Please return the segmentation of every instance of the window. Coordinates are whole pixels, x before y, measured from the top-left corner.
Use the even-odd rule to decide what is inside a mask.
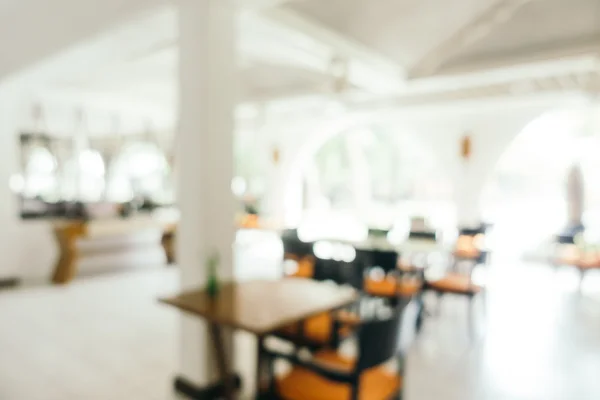
[[[373,126],[354,129],[340,134],[327,142],[315,155],[313,162],[305,171],[305,213],[307,217],[324,225],[333,225],[322,221],[333,220],[346,231],[351,230],[349,221],[342,224],[339,220],[352,221],[363,226],[387,229],[399,223],[407,226],[410,218],[416,216],[425,216],[433,227],[440,228],[454,227],[454,212],[451,181],[440,169],[432,152],[418,141],[412,133],[399,131],[396,126]]]
[[[96,202],[101,200],[104,194],[105,182],[105,166],[104,161],[101,155],[98,151],[90,149],[86,149],[67,160],[64,166],[61,183],[61,196],[64,200],[71,201],[77,200],[85,202]]]
[[[174,187],[169,166],[165,156],[158,146],[149,142],[136,142],[125,146],[124,148],[113,161],[109,167],[107,183],[107,198],[112,201],[123,202],[131,200],[135,195],[144,197],[160,203],[172,203],[174,199]]]
[[[38,197],[45,200],[55,200],[57,196],[56,190],[57,188],[57,179],[56,175],[57,167],[57,161],[50,151],[46,147],[39,145],[34,145],[28,149],[24,174],[22,185],[19,185],[22,190],[22,195],[26,198],[34,198]]]

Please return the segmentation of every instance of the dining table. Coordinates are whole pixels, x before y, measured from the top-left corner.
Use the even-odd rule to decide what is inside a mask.
[[[207,290],[201,288],[184,292],[172,297],[160,299],[162,303],[172,306],[181,311],[203,319],[208,325],[209,336],[213,349],[222,389],[216,398],[236,399],[236,394],[234,373],[230,365],[233,354],[227,354],[226,339],[223,334],[224,329],[233,329],[247,332],[257,337],[256,392],[259,397],[264,364],[265,340],[267,336],[291,324],[297,323],[314,316],[346,307],[356,302],[359,298],[358,292],[351,288],[337,286],[301,278],[287,278],[278,280],[261,280],[237,282],[225,282],[220,284],[216,295],[211,296]]]

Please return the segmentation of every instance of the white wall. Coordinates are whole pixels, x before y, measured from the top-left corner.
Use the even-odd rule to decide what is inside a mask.
[[[481,222],[481,196],[485,185],[501,156],[512,141],[529,122],[546,112],[580,103],[581,96],[554,95],[531,98],[516,98],[496,100],[484,100],[474,103],[456,103],[434,107],[424,107],[367,113],[355,113],[312,120],[311,123],[282,125],[282,160],[275,169],[267,198],[270,214],[290,225],[297,223],[301,213],[301,205],[297,200],[301,191],[301,178],[303,166],[328,139],[352,127],[373,122],[396,124],[403,131],[414,132],[425,145],[435,154],[441,168],[448,173],[453,182],[459,225],[471,225]],[[460,143],[464,134],[472,138],[472,154],[467,163],[462,159]]]
[[[36,281],[49,279],[58,256],[58,248],[49,221],[22,221],[19,216],[20,209],[16,197],[9,187],[10,178],[20,171],[20,149],[17,137],[21,131],[37,128],[32,120],[32,111],[34,99],[22,84],[4,83],[0,88],[0,247],[4,258],[0,265],[0,279],[14,277]],[[97,257],[84,260],[81,266],[82,271],[100,271],[103,266],[120,265],[125,266],[140,262],[140,254],[135,253],[134,249],[140,241],[149,243],[154,247],[146,247],[145,262],[149,265],[158,265],[164,262],[164,255],[158,246],[157,231],[149,235],[145,233],[131,235],[118,239],[130,245],[131,251],[107,258]],[[62,104],[49,104],[45,103],[46,124],[45,128],[56,134],[71,135],[76,133],[76,109]],[[87,130],[92,135],[103,135],[111,132],[112,114],[104,110],[88,110]],[[123,114],[121,118],[122,124],[121,128],[124,134],[138,133],[144,130],[147,119],[142,115]]]
[[[0,249],[2,253],[2,262],[0,262],[0,279],[17,276],[20,262],[19,241],[18,237],[19,221],[18,217],[16,199],[9,187],[10,176],[17,171],[17,137],[13,134],[17,123],[16,116],[19,105],[19,98],[15,89],[6,85],[0,87]]]

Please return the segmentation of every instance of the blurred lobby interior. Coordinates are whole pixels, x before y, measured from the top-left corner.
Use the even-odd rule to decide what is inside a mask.
[[[597,400],[600,396],[600,61],[600,0],[589,0],[405,0],[0,0],[0,153],[0,337],[0,400],[274,399],[297,400]]]

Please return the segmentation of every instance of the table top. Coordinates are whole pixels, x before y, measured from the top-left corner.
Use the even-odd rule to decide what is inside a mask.
[[[161,299],[161,302],[171,305],[181,310],[201,317],[213,323],[247,331],[260,336],[273,332],[290,324],[310,317],[325,312],[349,305],[358,299],[358,293],[353,289],[305,279],[286,278],[281,280],[271,281],[262,280],[256,281],[223,283],[216,298],[212,299],[204,290],[194,290],[183,293],[171,298]]]

